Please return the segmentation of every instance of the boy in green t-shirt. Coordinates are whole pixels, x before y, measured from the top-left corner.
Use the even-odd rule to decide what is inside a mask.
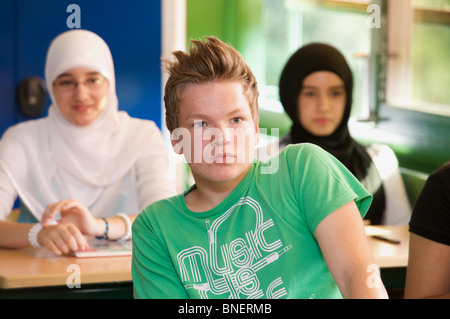
[[[133,225],[133,252],[132,273],[136,298],[380,298],[387,296],[365,236],[362,218],[370,206],[371,196],[342,164],[319,147],[309,144],[291,145],[267,162],[253,161],[255,148],[258,142],[258,92],[256,80],[240,54],[230,46],[213,37],[208,37],[206,42],[194,41],[189,53],[174,51],[175,61],[164,61],[169,75],[165,90],[166,124],[172,135],[172,143],[176,152],[185,156],[196,183],[182,194],[150,205],[138,216]]]

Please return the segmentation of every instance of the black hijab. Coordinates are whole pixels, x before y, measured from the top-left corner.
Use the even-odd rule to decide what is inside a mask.
[[[280,140],[280,148],[288,144],[306,142],[318,145],[333,155],[339,160],[362,182],[368,182],[362,184],[378,185],[376,190],[371,190],[374,197],[371,207],[365,218],[370,219],[372,224],[380,224],[385,207],[385,197],[380,176],[365,148],[354,140],[350,135],[348,127],[348,121],[351,113],[353,81],[352,73],[343,55],[336,49],[330,45],[319,43],[312,43],[302,47],[293,54],[286,64],[282,72],[279,85],[280,100],[286,112],[293,122],[290,132]],[[303,85],[304,79],[310,74],[317,71],[329,71],[338,75],[344,82],[346,93],[346,104],[342,121],[337,128],[331,135],[324,137],[312,135],[298,121],[298,97]]]

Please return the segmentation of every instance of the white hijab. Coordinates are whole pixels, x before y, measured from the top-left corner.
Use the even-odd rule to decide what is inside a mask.
[[[47,205],[63,199],[71,198],[79,200],[89,207],[99,199],[110,185],[119,182],[130,172],[146,142],[150,133],[143,125],[136,126],[126,112],[119,112],[116,93],[113,60],[107,44],[97,35],[89,31],[77,29],[65,32],[54,39],[48,51],[45,72],[46,86],[53,102],[49,109],[49,114],[47,118],[23,123],[16,126],[6,132],[0,144],[0,164],[9,177],[22,200],[34,216],[39,219],[43,211]],[[77,126],[64,118],[55,102],[53,91],[53,82],[58,75],[72,68],[87,67],[102,74],[109,81],[109,90],[105,109],[95,121],[87,126]]]

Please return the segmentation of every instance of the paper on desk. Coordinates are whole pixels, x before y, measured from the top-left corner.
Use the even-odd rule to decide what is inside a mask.
[[[365,231],[367,236],[380,235],[387,235],[391,233],[388,230],[382,229],[378,227],[368,225],[370,226],[365,226]]]

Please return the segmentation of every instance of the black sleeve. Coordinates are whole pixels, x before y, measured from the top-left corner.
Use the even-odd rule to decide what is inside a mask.
[[[425,184],[414,206],[410,223],[410,232],[426,238],[446,245],[450,245],[450,163],[448,163],[430,175]]]

